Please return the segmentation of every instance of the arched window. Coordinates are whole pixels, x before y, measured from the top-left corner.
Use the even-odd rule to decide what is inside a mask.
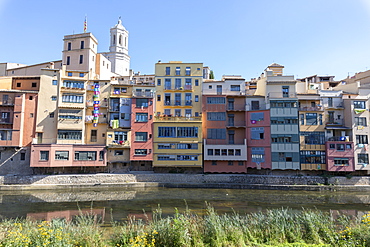
[[[122,35],[120,35],[119,38],[119,45],[122,45]]]
[[[113,35],[113,45],[117,44],[116,43],[116,35]]]
[[[127,47],[127,37],[125,37],[125,47]]]

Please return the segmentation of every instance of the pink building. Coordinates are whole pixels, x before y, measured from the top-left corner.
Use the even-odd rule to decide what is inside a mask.
[[[153,131],[152,127],[153,123],[153,91],[148,91],[146,92],[141,90],[139,91],[133,91],[133,95],[131,107],[132,116],[131,119],[131,145],[130,150],[131,170],[152,170],[153,150]]]
[[[84,145],[64,144],[33,144],[31,148],[31,155],[30,166],[39,168],[44,167],[59,167],[63,168],[68,167],[106,167],[106,151],[105,146],[82,144]]]
[[[246,111],[246,128],[247,126],[246,135],[248,151],[247,166],[248,168],[267,169],[271,169],[271,149],[270,112],[271,111],[267,110]]]
[[[345,136],[341,137],[332,137],[332,140],[326,141],[326,155],[327,171],[333,171],[340,172],[338,171],[348,172],[355,171],[354,160],[354,143],[345,139]]]

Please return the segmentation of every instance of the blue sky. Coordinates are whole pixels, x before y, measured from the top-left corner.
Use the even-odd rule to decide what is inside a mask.
[[[270,64],[274,62],[285,65],[285,74],[295,75],[300,78],[316,74],[323,75],[335,75],[338,80],[343,79],[349,74],[370,69],[370,0],[230,0],[226,1],[210,0],[95,0],[91,1],[79,0],[48,1],[32,0],[0,0],[0,62],[15,62],[29,64],[61,59],[61,54],[64,35],[83,32],[84,16],[88,15],[88,31],[93,33],[99,42],[99,52],[109,51],[109,29],[116,24],[119,16],[121,16],[123,24],[130,33],[129,40],[129,54],[131,58],[131,68],[144,74],[154,73],[154,64],[159,60],[163,61],[202,62],[213,70],[217,79],[226,74],[238,74],[248,79],[258,76]]]

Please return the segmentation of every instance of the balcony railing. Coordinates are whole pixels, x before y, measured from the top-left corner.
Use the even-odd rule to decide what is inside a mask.
[[[191,121],[197,121],[201,122],[202,118],[203,117],[197,117],[191,116],[187,117],[177,116],[169,116],[166,115],[162,116],[155,116],[155,122],[159,122],[166,121],[174,122]]]
[[[350,140],[350,136],[332,136],[334,137],[329,137],[325,139],[328,141],[345,141],[349,142]]]
[[[339,126],[343,125],[343,120],[341,119],[337,119],[335,120],[328,120],[326,123],[326,125],[339,125]]]
[[[299,111],[324,111],[324,108],[320,106],[306,107],[308,106],[303,106],[299,108]]]
[[[133,97],[141,97],[148,98],[152,98],[154,97],[154,93],[152,92],[141,92],[133,91]]]
[[[0,117],[0,124],[12,124],[13,123],[12,119],[1,119]]]
[[[296,93],[292,93],[278,92],[271,92],[267,94],[270,99],[273,98],[297,98],[297,94]]]
[[[246,109],[246,105],[244,104],[228,104],[226,109],[229,111],[245,111]]]
[[[192,100],[172,100],[170,101],[165,101],[164,104],[166,106],[192,106],[193,104]]]
[[[0,106],[10,106],[14,105],[14,103],[13,99],[7,99],[9,100],[4,100],[0,101]]]
[[[130,142],[128,141],[117,141],[113,140],[112,142],[107,145],[110,147],[130,147]]]
[[[230,121],[230,119],[227,123],[227,127],[245,127],[246,125],[245,121]]]

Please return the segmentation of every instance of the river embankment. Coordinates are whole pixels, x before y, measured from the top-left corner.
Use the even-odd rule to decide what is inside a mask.
[[[370,191],[370,177],[364,176],[343,177],[299,176],[263,175],[241,174],[167,174],[159,173],[131,172],[133,173],[115,174],[106,173],[96,174],[74,174],[50,175],[16,176],[17,175],[0,176],[0,191],[13,190],[29,190],[85,188],[124,187],[147,187],[190,188],[214,188],[249,189],[280,190],[328,191]]]

